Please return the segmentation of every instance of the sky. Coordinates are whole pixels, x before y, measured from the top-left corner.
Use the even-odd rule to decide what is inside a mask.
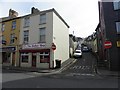
[[[88,36],[92,34],[95,30],[99,22],[99,17],[98,4],[98,0],[17,0],[0,0],[0,18],[8,16],[9,9],[12,9],[18,12],[19,16],[21,16],[26,15],[31,13],[31,8],[33,7],[37,8],[42,11],[45,10],[53,8],[58,12],[70,27],[69,30],[69,34],[72,34],[76,36],[77,37],[81,37],[83,38]]]

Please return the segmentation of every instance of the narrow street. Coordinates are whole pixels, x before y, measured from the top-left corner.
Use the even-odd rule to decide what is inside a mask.
[[[71,78],[78,79],[92,78],[96,76],[95,69],[94,65],[95,67],[95,62],[96,60],[90,52],[85,52],[84,54],[83,52],[83,57],[81,58],[77,58],[77,61],[72,65],[61,73],[56,76],[58,77],[67,78],[71,79],[69,78],[73,79]],[[51,77],[54,77],[54,75],[51,75]]]
[[[4,74],[3,75],[3,79],[8,79],[3,82],[3,88],[35,88],[118,88],[118,79],[113,77],[102,77],[95,73],[94,70],[95,59],[93,55],[89,52],[85,52],[87,53],[83,53],[83,57],[78,59],[77,60],[74,64],[67,68],[65,70],[60,73],[44,76],[35,76],[34,74],[29,75],[26,73],[16,73],[16,75],[12,75],[12,73],[10,78],[10,74],[8,74],[8,78],[5,78],[7,77],[7,73],[5,77]],[[14,77],[19,77],[19,79],[17,79],[9,80],[12,78],[16,78]]]

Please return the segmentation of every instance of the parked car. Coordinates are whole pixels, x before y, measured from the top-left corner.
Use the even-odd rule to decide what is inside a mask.
[[[89,50],[90,49],[86,46],[85,46],[83,47],[82,48],[82,52],[88,52]]]
[[[72,55],[76,58],[82,57],[82,51],[80,50],[75,50],[74,55]]]

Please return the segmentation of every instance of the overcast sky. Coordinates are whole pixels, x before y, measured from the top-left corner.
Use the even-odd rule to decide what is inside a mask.
[[[24,16],[22,15],[30,14],[31,12],[31,8],[33,7],[37,8],[42,11],[45,10],[53,8],[55,8],[58,13],[60,14],[70,27],[69,32],[71,34],[72,34],[74,30],[74,35],[78,37],[86,37],[94,32],[97,25],[99,21],[98,4],[98,0],[18,0],[20,1],[14,0],[1,0],[0,3],[0,18],[8,16],[8,12],[10,8],[17,11],[19,14],[19,16]]]

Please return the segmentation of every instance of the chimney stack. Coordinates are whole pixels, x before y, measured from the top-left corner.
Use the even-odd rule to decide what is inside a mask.
[[[35,14],[41,12],[36,8],[32,7],[31,10],[31,14]]]
[[[15,11],[11,9],[9,11],[9,17],[12,18],[13,18],[18,16],[18,12]]]

